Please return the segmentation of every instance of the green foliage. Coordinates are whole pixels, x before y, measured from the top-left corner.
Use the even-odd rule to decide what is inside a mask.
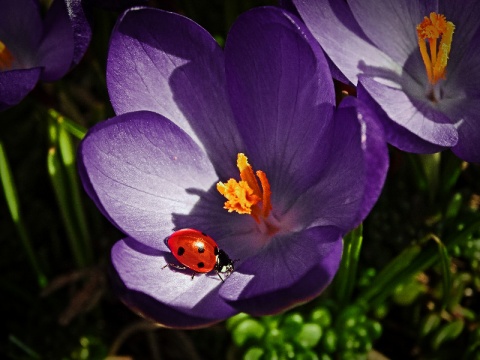
[[[273,317],[253,318],[245,314],[239,314],[227,321],[227,328],[231,329],[233,343],[242,350],[243,359],[253,358],[258,359],[307,359],[360,358],[368,353],[373,347],[373,342],[381,336],[382,328],[380,323],[368,317],[361,306],[351,305],[339,310],[331,303],[327,303],[314,307],[314,308],[306,314],[295,311]],[[264,329],[259,331],[259,324]]]

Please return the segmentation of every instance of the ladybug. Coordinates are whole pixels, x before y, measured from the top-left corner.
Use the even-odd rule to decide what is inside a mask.
[[[187,228],[176,231],[165,240],[166,243],[173,255],[179,262],[182,266],[171,264],[164,265],[180,269],[184,269],[188,268],[194,271],[192,275],[192,280],[196,273],[207,273],[215,270],[220,279],[224,281],[219,273],[230,273],[234,271],[234,267],[233,263],[237,260],[232,261],[226,253],[218,247],[217,243],[209,236],[202,232],[194,229]]]

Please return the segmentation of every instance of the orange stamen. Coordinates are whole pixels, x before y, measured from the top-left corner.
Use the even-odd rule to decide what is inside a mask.
[[[267,219],[272,207],[270,201],[271,193],[270,186],[266,174],[262,171],[256,171],[256,177],[252,167],[248,162],[248,158],[242,153],[239,153],[237,157],[237,164],[240,174],[240,181],[233,179],[229,179],[227,183],[217,182],[217,189],[227,200],[224,204],[224,208],[230,212],[234,211],[240,214],[248,214],[252,216],[258,224],[261,218]],[[258,181],[260,179],[260,186]]]
[[[451,47],[452,39],[455,26],[452,22],[448,22],[444,15],[439,14],[432,12],[429,17],[424,17],[423,21],[416,27],[417,31],[419,47],[423,62],[424,62],[429,82],[433,85],[437,83],[441,79],[445,79],[446,73],[446,68]],[[427,50],[426,41],[429,41],[429,51]]]
[[[7,48],[5,44],[1,41],[0,42],[0,71],[2,71],[11,69],[13,64],[14,58],[10,51]]]

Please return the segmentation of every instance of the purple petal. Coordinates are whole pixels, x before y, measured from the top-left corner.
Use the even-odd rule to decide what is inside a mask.
[[[436,145],[421,139],[416,135],[405,128],[392,121],[388,116],[364,88],[360,82],[357,88],[357,95],[360,100],[375,113],[376,116],[383,129],[385,136],[389,143],[407,152],[424,153],[433,153],[441,151],[445,149],[445,147]]]
[[[439,1],[439,12],[445,15],[448,21],[454,22],[455,28],[448,64],[459,64],[465,56],[465,52],[468,51],[471,46],[478,47],[478,37],[475,33],[479,30],[480,2],[473,0],[450,0],[446,1]],[[447,66],[447,70],[455,71],[455,66]]]
[[[0,111],[17,104],[34,88],[40,76],[42,69],[40,68],[30,68],[32,69],[6,71],[0,72]]]
[[[364,174],[363,172],[364,182],[363,200],[361,202],[361,208],[357,216],[355,227],[364,220],[378,199],[382,190],[387,174],[389,163],[388,149],[383,130],[377,119],[376,115],[369,106],[354,98],[350,97],[342,101],[336,119],[343,117],[348,117],[348,114],[356,115],[361,131],[361,147],[363,151]]]
[[[327,153],[318,156],[325,156],[328,160],[317,183],[297,199],[288,212],[306,226],[333,225],[341,229],[345,233],[349,231],[365,218],[378,198],[384,182],[388,166],[388,153],[383,133],[376,123],[374,116],[365,105],[351,98],[347,98],[342,103],[335,116],[333,131],[323,140],[331,143]]]
[[[376,101],[392,121],[416,135],[421,139],[439,146],[450,147],[456,144],[458,140],[458,135],[456,129],[447,116],[437,109],[426,99],[409,96],[401,86],[395,87],[384,85],[367,76],[360,75],[359,79],[366,90]],[[390,141],[394,139],[386,139],[394,145],[404,150],[401,143],[397,144]]]
[[[77,65],[79,63],[86,51],[90,42],[92,36],[92,32],[90,22],[90,14],[87,12],[84,1],[80,0],[64,0],[73,30],[73,42],[74,46],[73,57],[71,64],[71,66]]]
[[[37,55],[37,63],[45,67],[42,76],[42,81],[53,81],[62,77],[70,68],[72,62],[74,49],[73,36],[73,30],[64,0],[55,0],[47,13],[44,23],[44,36]]]
[[[441,107],[444,101],[448,104],[464,97],[476,98],[480,98],[480,48],[476,43],[480,35],[480,28],[479,28],[465,52],[463,53],[463,57],[454,62],[451,56],[448,61],[446,78],[442,84],[443,97],[440,103]],[[452,107],[452,105],[448,105],[447,107]]]
[[[236,271],[231,274],[220,290],[220,295],[229,303],[238,310],[254,315],[261,315],[272,314],[309,300],[320,294],[331,281],[337,271],[342,252],[342,241],[339,229],[331,227],[315,227],[300,232],[272,238],[269,244],[254,256],[245,260]]]
[[[307,26],[328,56],[333,62],[353,84],[357,84],[357,74],[360,73],[359,64],[362,61],[371,66],[392,69],[398,73],[401,73],[401,68],[390,58],[370,41],[363,32],[353,16],[348,6],[347,2],[334,0],[319,0],[315,1],[305,0],[293,0],[296,7],[305,22]]]
[[[179,328],[194,328],[206,326],[225,319],[238,312],[230,307],[219,295],[219,287],[223,284],[215,273],[204,275],[198,274],[192,279],[191,272],[164,267],[167,263],[176,261],[171,254],[147,247],[130,238],[127,238],[116,243],[112,249],[111,257],[115,273],[114,288],[123,302],[136,312],[165,326]]]
[[[429,15],[427,2],[420,1],[400,0],[385,0],[381,1],[369,0],[353,0],[348,2],[351,10],[356,20],[368,38],[382,51],[387,54],[395,61],[399,64],[404,64],[414,51],[418,52],[418,37],[416,29],[417,25],[422,21],[424,17]]]
[[[228,87],[232,105],[238,126],[248,150],[246,154],[250,159],[254,168],[262,170],[267,174],[273,193],[272,201],[276,202],[275,197],[286,198],[296,197],[316,179],[322,162],[318,155],[326,146],[323,137],[328,130],[333,115],[334,101],[333,85],[328,66],[321,50],[314,41],[308,42],[308,32],[294,16],[278,8],[258,8],[241,15],[232,28],[227,39],[225,51]]]
[[[149,112],[136,112],[121,115],[99,124],[91,129],[81,144],[79,157],[82,180],[88,192],[101,210],[125,233],[148,246],[160,249],[166,249],[163,239],[175,229],[174,217],[188,214],[199,200],[201,194],[209,189],[217,180],[214,170],[209,160],[188,135],[175,125],[161,115]]]
[[[0,0],[0,39],[6,46],[15,58],[14,68],[22,69],[35,67],[39,65],[35,61],[35,56],[42,34],[42,28],[43,28],[38,1],[30,0]]]
[[[460,158],[466,161],[471,162],[480,163],[480,148],[479,144],[480,136],[480,98],[461,98],[463,99],[442,100],[442,105],[444,106],[444,110],[451,118],[455,120],[459,136],[458,142],[451,150]]]
[[[221,177],[231,176],[236,172],[235,161],[236,154],[243,149],[228,103],[226,91],[223,52],[211,35],[193,21],[182,16],[155,9],[137,8],[126,12],[117,24],[111,39],[107,69],[107,83],[112,103],[117,114],[139,110],[150,110],[166,116],[178,125],[202,146],[212,160],[217,171]]]

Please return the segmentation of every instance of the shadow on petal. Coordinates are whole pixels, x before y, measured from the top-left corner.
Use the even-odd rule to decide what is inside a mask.
[[[170,253],[151,248],[138,242],[131,238],[127,238],[116,243],[112,249],[112,283],[114,290],[123,302],[136,312],[165,326],[179,328],[194,328],[206,326],[225,319],[235,314],[235,310],[228,305],[224,301],[218,294],[220,286],[223,284],[215,274],[198,274],[192,280],[191,272],[164,267],[173,259]]]
[[[257,254],[244,261],[234,273],[233,272],[220,290],[220,295],[229,303],[238,310],[254,315],[262,315],[273,314],[307,301],[320,294],[332,280],[338,268],[342,252],[341,230],[334,227],[317,227],[275,238]]]

